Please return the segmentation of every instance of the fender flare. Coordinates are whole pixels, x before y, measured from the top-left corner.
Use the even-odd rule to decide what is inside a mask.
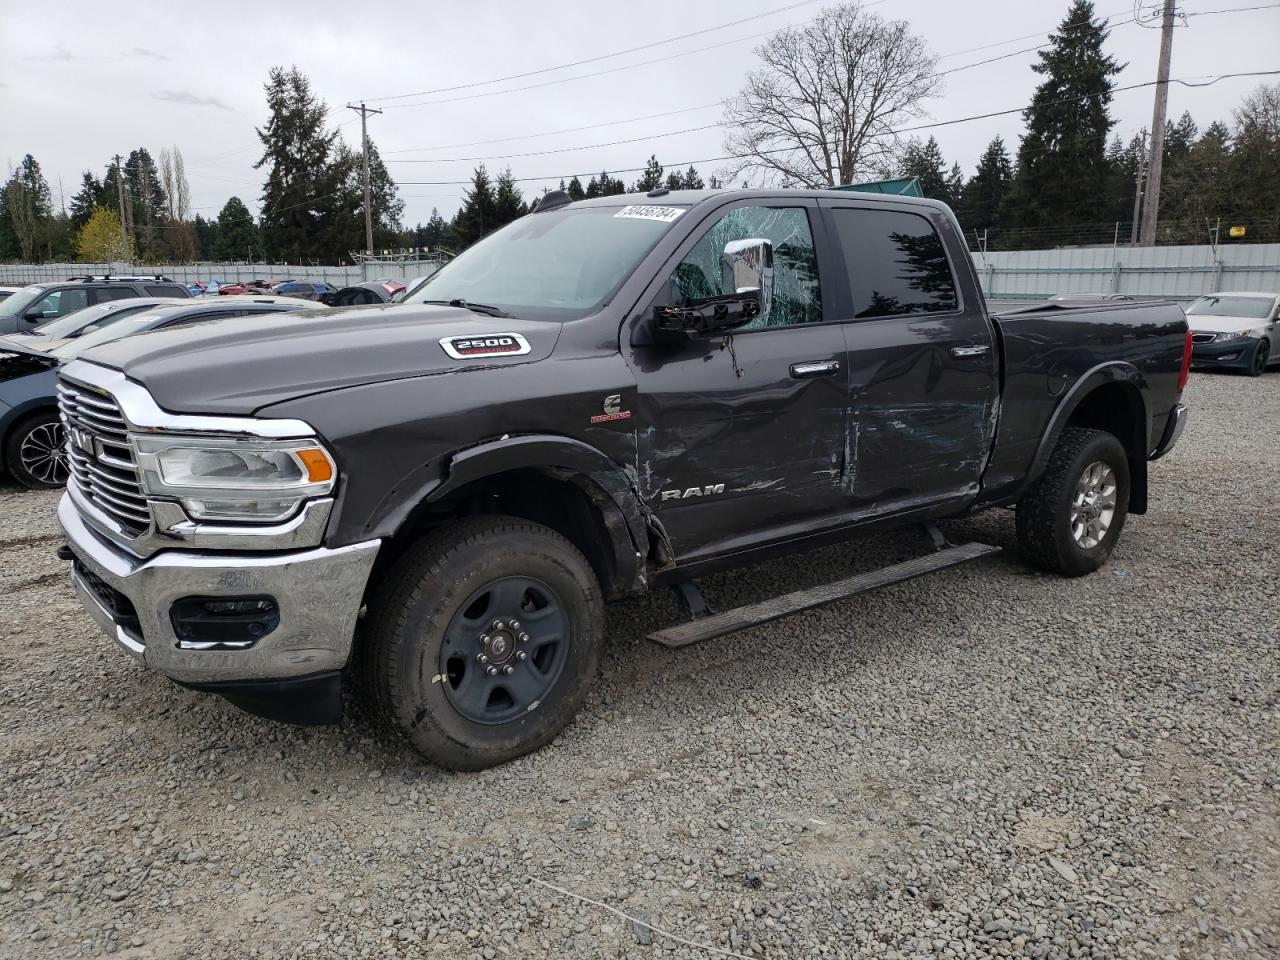
[[[1028,477],[1028,485],[1036,482],[1047,468],[1049,459],[1068,423],[1083,401],[1099,387],[1117,383],[1126,384],[1133,388],[1133,395],[1141,409],[1141,436],[1136,454],[1127,438],[1120,438],[1130,454],[1131,490],[1130,513],[1144,513],[1146,509],[1147,491],[1147,460],[1152,432],[1152,413],[1145,399],[1146,380],[1141,371],[1130,363],[1122,361],[1108,361],[1088,369],[1066,392],[1050,418],[1035,455]]]
[[[650,548],[650,512],[639,497],[635,474],[589,444],[573,438],[547,434],[507,435],[460,450],[445,458],[442,478],[421,491],[414,505],[414,510],[439,501],[474,481],[518,469],[536,469],[560,480],[573,483],[594,503],[604,519],[604,536],[611,550],[616,585],[622,593],[646,588],[646,561]]]

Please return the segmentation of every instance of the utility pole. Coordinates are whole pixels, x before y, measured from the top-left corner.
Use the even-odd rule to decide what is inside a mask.
[[[1140,222],[1143,194],[1143,184],[1146,173],[1146,145],[1144,141],[1143,147],[1139,154],[1135,183],[1135,193],[1133,213],[1131,227],[1130,246],[1138,246],[1140,231]]]
[[[1155,245],[1158,220],[1169,80],[1175,9],[1174,0],[1164,0],[1162,20],[1160,54],[1151,133],[1151,148],[1146,202],[1143,209],[1140,241],[1143,246]]]
[[[118,153],[114,158],[116,166],[117,180],[117,189],[123,251],[122,255],[127,262],[129,259],[129,244],[125,224],[124,186],[121,162],[121,157]]]
[[[367,114],[381,114],[382,110],[368,108],[362,101],[358,107],[349,103],[347,107],[359,113],[361,117],[362,131],[362,148],[364,203],[366,234],[366,249],[373,255],[373,234],[370,189],[369,158],[369,148],[367,132]]]

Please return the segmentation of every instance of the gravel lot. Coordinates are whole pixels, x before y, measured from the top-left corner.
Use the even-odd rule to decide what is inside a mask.
[[[375,729],[357,703],[342,728],[294,729],[258,720],[140,670],[99,636],[75,602],[55,556],[54,495],[0,490],[0,955],[7,958],[482,957],[970,957],[1280,957],[1280,378],[1195,374],[1187,396],[1194,416],[1179,448],[1154,469],[1151,513],[1132,521],[1110,566],[1074,582],[1034,573],[1010,553],[677,653],[643,643],[643,632],[679,615],[667,594],[613,608],[602,683],[568,733],[540,754],[484,774],[442,774]],[[836,578],[916,551],[910,536],[816,553],[710,580],[712,601],[726,605]],[[948,527],[949,536],[1012,545],[1012,514],[1001,511]],[[585,897],[712,949],[689,947],[569,894]]]

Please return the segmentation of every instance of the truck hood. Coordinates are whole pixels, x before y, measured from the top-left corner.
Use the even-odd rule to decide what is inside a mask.
[[[116,369],[147,388],[158,405],[173,413],[246,415],[270,405],[312,394],[364,384],[419,376],[535,362],[551,354],[561,329],[558,323],[492,318],[461,308],[421,305],[386,304],[342,309],[309,310],[213,320],[127,337],[89,350],[79,359]],[[451,356],[440,341],[450,337],[495,338],[504,334],[519,335],[529,347],[521,354]]]
[[[1268,320],[1255,318],[1208,315],[1188,315],[1187,320],[1192,333],[1227,333],[1256,331],[1265,328],[1268,324]]]

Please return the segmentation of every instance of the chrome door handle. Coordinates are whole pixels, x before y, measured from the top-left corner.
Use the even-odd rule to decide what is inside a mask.
[[[792,364],[789,369],[792,377],[798,379],[812,378],[833,375],[839,371],[840,365],[837,360],[826,360],[824,361],[811,361]]]
[[[951,354],[957,358],[976,356],[984,355],[989,352],[989,345],[972,345],[970,346],[959,346],[951,348]]]

